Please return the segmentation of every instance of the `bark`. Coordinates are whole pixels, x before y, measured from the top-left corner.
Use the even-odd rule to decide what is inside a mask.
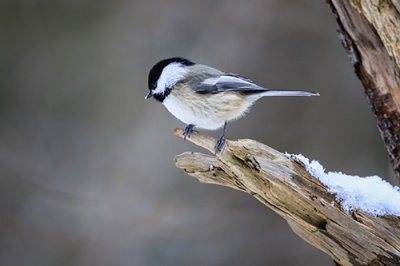
[[[333,258],[335,262],[341,265],[400,265],[400,218],[395,216],[375,217],[360,211],[355,211],[350,215],[346,214],[341,207],[335,200],[335,196],[327,192],[327,188],[308,172],[302,163],[275,150],[261,143],[248,139],[233,141],[227,141],[221,152],[214,156],[191,152],[187,152],[177,156],[175,160],[177,167],[184,169],[186,173],[197,178],[200,182],[224,185],[250,194],[284,218],[295,233]],[[214,153],[215,139],[206,136],[194,130],[188,140]],[[177,128],[174,133],[178,136],[183,137],[183,130]]]
[[[366,95],[377,120],[377,124],[389,155],[395,175],[400,179],[400,1],[394,0],[327,0],[331,8],[337,19],[339,36],[346,51],[350,58],[356,73],[364,86]]]

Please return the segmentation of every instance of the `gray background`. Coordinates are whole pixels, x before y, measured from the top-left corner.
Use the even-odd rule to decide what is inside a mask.
[[[392,176],[387,156],[361,86],[337,37],[335,20],[324,1],[299,0],[203,1],[110,1],[0,0],[0,67],[1,71],[0,128],[0,265],[333,265],[330,258],[295,235],[284,220],[247,194],[222,187],[201,184],[174,167],[173,156],[188,150],[201,151],[193,145],[172,135],[173,128],[184,126],[154,100],[143,100],[147,90],[147,74],[152,65],[162,58],[178,55],[231,72],[240,73],[269,88],[310,90],[321,92],[320,98],[269,98],[260,100],[246,117],[228,126],[228,139],[253,138],[288,153],[301,153],[312,159],[317,159],[329,170],[339,170],[349,174]],[[221,132],[206,132],[217,138]]]

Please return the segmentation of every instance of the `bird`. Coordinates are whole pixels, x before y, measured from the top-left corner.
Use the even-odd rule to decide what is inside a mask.
[[[194,127],[209,130],[216,130],[223,127],[223,133],[215,145],[215,154],[221,151],[225,143],[225,138],[227,123],[242,117],[257,100],[266,96],[319,96],[319,93],[305,91],[285,90],[271,90],[257,85],[248,78],[235,74],[223,71],[201,64],[196,63],[188,59],[181,57],[171,57],[157,62],[150,70],[148,76],[148,87],[149,91],[145,99],[153,98],[162,103],[171,114],[181,121],[186,124],[183,134],[185,139],[189,138]]]

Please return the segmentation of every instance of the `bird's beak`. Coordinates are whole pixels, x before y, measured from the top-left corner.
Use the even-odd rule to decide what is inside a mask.
[[[145,97],[145,99],[149,99],[149,98],[153,97],[153,93],[152,92],[148,92],[150,93]]]

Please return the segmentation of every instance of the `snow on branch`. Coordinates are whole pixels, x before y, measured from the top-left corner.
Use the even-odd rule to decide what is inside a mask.
[[[400,225],[399,208],[399,189],[390,185],[377,177],[363,178],[336,173],[326,173],[322,166],[314,161],[309,163],[308,159],[301,155],[291,156],[277,151],[261,143],[248,139],[243,139],[235,141],[227,140],[223,150],[215,156],[198,153],[187,152],[175,157],[176,165],[190,175],[196,177],[200,182],[223,185],[248,193],[284,218],[295,233],[333,258],[339,265],[400,265]],[[214,153],[215,140],[194,130],[188,140]],[[177,128],[174,134],[183,138],[183,130]]]
[[[305,164],[307,171],[317,178],[328,188],[328,192],[336,195],[336,199],[341,205],[345,212],[349,214],[352,210],[357,209],[373,215],[393,215],[400,216],[400,190],[398,186],[393,186],[389,183],[383,180],[378,176],[363,177],[347,175],[340,172],[331,172],[325,173],[325,169],[318,161],[314,160],[310,163],[309,159],[300,154],[301,155],[293,155],[287,154],[285,155],[293,156]]]

